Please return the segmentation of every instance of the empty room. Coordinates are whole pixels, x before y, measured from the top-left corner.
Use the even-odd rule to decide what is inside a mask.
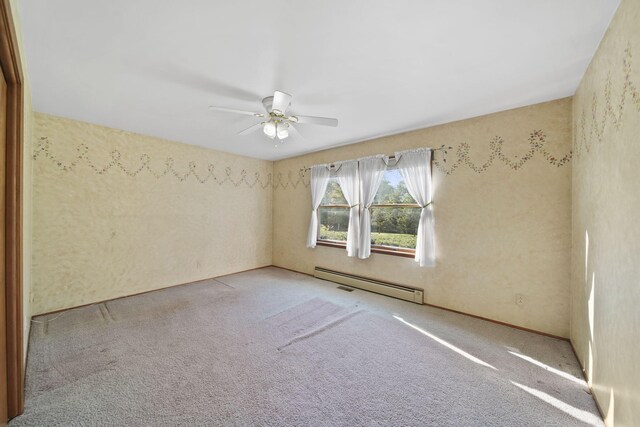
[[[0,252],[0,426],[640,426],[640,166],[640,0],[313,1],[0,0],[1,117],[0,186],[4,246]]]

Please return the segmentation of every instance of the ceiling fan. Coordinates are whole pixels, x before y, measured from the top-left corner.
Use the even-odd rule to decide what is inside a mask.
[[[285,140],[289,135],[289,129],[295,130],[293,125],[298,123],[319,125],[336,127],[338,124],[338,120],[334,118],[294,115],[287,115],[287,111],[291,105],[292,96],[286,93],[279,91],[275,91],[273,96],[266,97],[261,101],[267,113],[261,113],[239,110],[223,107],[209,106],[209,109],[240,114],[250,115],[264,119],[264,120],[240,132],[239,135],[247,135],[261,128],[266,136],[272,139]]]

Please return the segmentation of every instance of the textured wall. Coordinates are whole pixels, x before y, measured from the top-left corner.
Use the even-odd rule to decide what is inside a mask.
[[[277,184],[274,194],[274,237],[273,256],[275,265],[311,274],[315,266],[319,266],[418,287],[425,289],[426,302],[566,337],[569,333],[569,295],[571,227],[571,99],[556,101],[379,139],[276,162],[273,169]],[[445,153],[436,152],[434,166],[436,242],[438,265],[434,268],[421,268],[411,259],[374,253],[368,260],[348,258],[344,250],[326,247],[307,249],[305,245],[310,213],[310,193],[307,174],[301,175],[300,169],[312,165],[423,146],[438,147],[442,145],[454,147]],[[524,294],[524,306],[515,304],[515,294]]]
[[[639,217],[640,203],[640,2],[635,0],[622,2],[574,98],[574,141],[575,161],[573,171],[573,230],[572,313],[571,338],[609,425],[624,426],[640,426],[640,233]]]
[[[34,196],[33,217],[33,313],[36,314],[193,281],[271,264],[272,196],[271,180],[272,163],[157,139],[108,128],[36,113],[35,118],[33,161]]]

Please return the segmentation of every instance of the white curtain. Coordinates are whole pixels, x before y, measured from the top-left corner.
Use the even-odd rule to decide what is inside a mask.
[[[417,234],[417,240],[415,254],[415,260],[422,267],[431,267],[435,266],[435,249],[434,226],[433,208],[431,204],[432,198],[431,155],[431,149],[419,149],[396,153],[397,162],[397,167],[404,179],[408,191],[415,201],[422,207]]]
[[[370,209],[377,191],[380,185],[387,167],[388,157],[381,155],[372,157],[359,159],[360,191],[360,200],[361,204],[360,217],[360,235],[358,249],[358,257],[362,259],[369,258],[371,251],[371,224]]]
[[[311,168],[311,179],[310,183],[312,203],[311,221],[308,233],[307,243],[307,247],[315,249],[316,245],[318,226],[318,216],[317,211],[325,194],[330,177],[330,172],[327,165],[316,165]]]
[[[336,165],[337,169],[336,175],[344,196],[350,207],[346,249],[349,257],[357,256],[359,232],[360,227],[359,220],[359,211],[360,195],[358,167],[358,160],[340,163],[342,164]]]

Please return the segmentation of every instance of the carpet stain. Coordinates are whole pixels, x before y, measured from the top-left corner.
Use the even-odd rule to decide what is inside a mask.
[[[62,359],[53,361],[45,366],[40,372],[46,380],[37,385],[37,392],[40,393],[56,390],[74,383],[81,382],[92,376],[100,375],[106,371],[112,371],[117,369],[117,360],[105,349],[97,350],[98,344],[87,348],[81,351],[76,352]]]

